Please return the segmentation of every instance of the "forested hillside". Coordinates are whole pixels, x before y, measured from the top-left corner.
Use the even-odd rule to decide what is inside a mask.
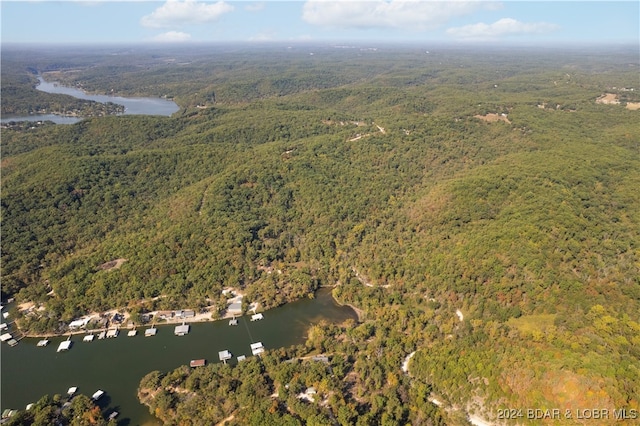
[[[91,118],[76,124],[2,132],[2,295],[42,307],[19,319],[25,332],[63,331],[61,324],[88,312],[115,308],[145,310],[207,306],[227,285],[245,290],[248,300],[269,308],[310,294],[320,286],[335,286],[335,298],[363,310],[362,322],[312,328],[307,346],[271,352],[261,359],[236,366],[210,365],[200,369],[152,373],[141,382],[140,397],[167,424],[212,424],[227,418],[229,424],[464,424],[468,412],[497,421],[503,408],[573,410],[573,419],[562,418],[561,424],[577,422],[575,409],[640,410],[640,111],[631,108],[639,99],[637,49],[590,50],[429,49],[382,47],[374,50],[271,46],[267,50],[221,46],[184,52],[128,50],[119,54],[69,52],[56,56],[2,53],[13,74],[3,78],[3,107],[21,92],[5,92],[5,78],[25,85],[32,70],[54,73],[55,79],[93,91],[175,98],[182,110],[171,117],[126,116]],[[127,259],[119,269],[103,270],[99,266],[116,259]],[[596,103],[605,92],[619,97],[620,104]],[[296,397],[311,386],[318,392],[312,400]],[[415,352],[405,373],[400,368],[407,355]],[[316,354],[326,354],[328,361],[312,361]],[[541,424],[541,420],[523,418],[520,423]]]

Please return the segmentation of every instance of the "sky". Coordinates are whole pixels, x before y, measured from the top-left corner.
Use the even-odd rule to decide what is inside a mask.
[[[638,44],[640,37],[640,1],[502,1],[464,0],[444,1],[422,0],[311,0],[276,1],[177,0],[157,1],[70,0],[66,1],[42,0],[0,1],[1,43],[65,43],[98,44],[216,42],[362,42],[421,42],[519,44]]]

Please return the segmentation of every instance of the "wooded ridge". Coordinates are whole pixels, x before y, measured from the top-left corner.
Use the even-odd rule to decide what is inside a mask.
[[[156,309],[201,308],[219,300],[223,287],[241,287],[247,300],[269,308],[312,294],[322,284],[336,285],[334,297],[364,311],[362,323],[314,326],[305,346],[277,350],[237,366],[219,365],[152,373],[141,382],[140,397],[166,424],[212,424],[227,419],[227,424],[464,424],[468,411],[495,422],[499,407],[640,409],[640,194],[640,112],[624,107],[639,100],[637,51],[620,48],[608,51],[428,49],[387,47],[369,51],[315,47],[313,57],[302,47],[270,46],[268,50],[217,46],[208,50],[150,51],[135,49],[128,57],[72,51],[56,55],[3,51],[2,108],[30,91],[29,69],[53,73],[58,81],[97,92],[173,98],[182,109],[171,117],[121,116],[89,118],[77,124],[2,130],[2,296],[36,304],[30,313],[14,311],[23,330],[64,331],[63,324],[89,312],[118,308],[142,313]],[[619,105],[595,102],[605,92],[619,95]],[[128,259],[118,269],[104,270],[99,266],[119,258]],[[299,358],[318,354],[330,356],[327,364]],[[415,350],[406,375],[400,368],[405,357]],[[314,389],[313,401],[298,395]]]

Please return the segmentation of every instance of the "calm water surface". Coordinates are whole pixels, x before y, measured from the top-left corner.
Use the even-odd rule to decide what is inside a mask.
[[[117,338],[82,342],[83,335],[72,336],[73,346],[68,352],[56,352],[59,343],[67,338],[53,338],[47,347],[36,347],[37,339],[24,339],[14,348],[2,343],[1,350],[1,372],[2,408],[24,409],[27,404],[35,401],[45,394],[65,394],[69,387],[78,386],[81,393],[91,396],[97,389],[105,390],[107,397],[101,400],[101,406],[107,410],[115,409],[120,412],[119,422],[123,425],[154,425],[160,423],[150,415],[147,408],[138,402],[136,394],[140,379],[149,372],[155,370],[167,371],[189,363],[191,359],[205,358],[209,363],[218,362],[218,352],[227,349],[234,355],[233,362],[238,355],[251,356],[250,343],[261,341],[267,349],[286,347],[304,342],[309,326],[322,320],[337,323],[350,318],[358,320],[352,308],[336,305],[329,289],[322,289],[316,293],[316,298],[312,300],[306,299],[264,312],[264,320],[251,322],[248,317],[240,318],[238,327],[228,326],[228,321],[221,321],[192,324],[189,335],[179,337],[174,335],[174,325],[158,326],[158,334],[153,337],[144,337],[144,330],[140,328],[137,337],[128,337],[124,329]]]

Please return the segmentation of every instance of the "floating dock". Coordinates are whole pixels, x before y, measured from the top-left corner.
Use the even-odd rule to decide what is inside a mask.
[[[0,335],[0,341],[4,342],[8,341],[12,339],[12,335],[10,333],[7,333]]]
[[[236,326],[238,325],[238,321],[235,317],[230,320],[229,321],[229,326]]]
[[[103,339],[105,338],[107,333],[106,331],[103,331],[98,334],[98,339]]]
[[[106,336],[108,338],[113,338],[117,337],[119,332],[118,328],[112,328],[107,331]]]
[[[262,313],[258,313],[251,316],[251,321],[256,321],[264,319],[264,317]]]
[[[74,395],[77,392],[78,388],[79,387],[70,387],[67,392],[67,395],[70,397]]]
[[[146,330],[145,331],[145,337],[154,336],[157,334],[157,328],[152,327]]]
[[[232,358],[232,354],[227,350],[225,350],[219,352],[219,360],[225,363],[226,363],[226,361]]]
[[[95,336],[96,335],[90,334],[85,336],[84,335],[83,342],[90,342],[94,340]]]
[[[178,336],[183,336],[189,333],[190,326],[188,324],[184,324],[184,322],[182,325],[178,326],[175,327],[174,334]]]
[[[245,355],[241,355],[237,357],[237,361],[240,362],[246,360],[246,356]]]
[[[262,343],[261,342],[257,342],[250,345],[252,352],[253,355],[258,355],[264,352],[265,349],[264,348]]]
[[[206,360],[204,359],[199,359],[195,360],[191,360],[190,363],[190,367],[192,367],[192,368],[204,366],[206,364]]]
[[[135,329],[131,330],[127,333],[128,338],[129,337],[132,337],[137,335],[137,330]]]
[[[72,341],[68,340],[61,342],[57,350],[57,352],[66,351],[70,349],[72,344]]]
[[[44,340],[40,340],[37,344],[37,347],[44,347],[48,345],[49,344],[49,340],[47,339],[42,339]]]
[[[105,392],[102,390],[98,390],[92,395],[92,399],[95,401],[97,401],[103,396]]]

